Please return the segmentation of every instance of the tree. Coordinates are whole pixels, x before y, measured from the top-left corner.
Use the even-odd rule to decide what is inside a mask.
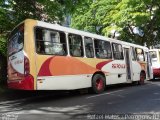
[[[22,21],[28,18],[36,19],[49,22],[60,21],[62,21],[64,16],[63,11],[63,7],[60,3],[55,0],[26,0],[28,1],[20,0],[8,0],[8,4],[10,5],[10,9],[12,10],[11,21],[16,21],[13,23],[17,24]]]
[[[98,18],[100,17],[95,15],[97,15],[97,11],[96,10],[98,6],[96,4],[95,6],[93,0],[86,0],[86,1],[81,4],[82,5],[77,6],[77,10],[73,13],[72,17],[72,21],[71,26],[75,28],[77,28],[81,30],[88,31],[96,33],[99,33],[99,30],[97,30],[97,27],[101,25],[101,23],[102,23],[100,18]]]
[[[160,24],[160,15],[158,14],[160,11],[160,2],[155,0],[144,0],[146,1],[138,0],[96,0],[92,1],[89,1],[92,3],[86,4],[89,6],[83,10],[83,6],[82,6],[78,8],[79,12],[73,15],[72,24],[73,27],[83,30],[85,30],[110,37],[110,36],[115,37],[115,32],[120,33],[120,35],[119,39],[126,41],[128,41],[142,45],[145,43],[149,46],[152,45],[159,43],[159,41],[160,35],[159,37],[160,28],[159,30]]]
[[[9,32],[18,24],[24,20],[28,18],[35,19],[39,20],[53,23],[57,22],[61,24],[64,20],[66,13],[67,15],[69,11],[71,13],[77,8],[74,8],[75,6],[79,4],[81,0],[0,0],[0,79],[6,80],[6,78],[2,77],[1,78],[2,74],[6,77],[6,69],[7,69],[6,65],[6,61],[7,43],[7,37]]]
[[[48,22],[55,23],[53,22],[63,23],[65,16],[68,12],[70,12],[74,10],[74,8],[73,6],[78,4],[80,2],[77,0],[72,0],[74,1],[66,0],[0,0],[0,53],[4,53],[4,51],[6,48],[4,49],[4,43],[6,47],[6,40],[9,32],[18,24],[24,20],[28,18],[35,19]],[[67,10],[67,8],[71,8]]]

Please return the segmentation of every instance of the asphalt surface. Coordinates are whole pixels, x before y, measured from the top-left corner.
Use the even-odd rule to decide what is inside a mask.
[[[139,85],[123,84],[111,86],[107,86],[106,90],[101,94],[96,94],[84,93],[87,91],[81,91],[81,94],[77,92],[59,91],[43,91],[37,92],[29,91],[31,92],[19,91],[11,91],[6,94],[1,95],[0,104],[0,120],[6,119],[7,118],[11,118],[17,120],[71,120],[69,119],[77,120],[75,119],[82,120],[97,120],[104,119],[109,120],[113,119],[115,120],[124,119],[129,120],[134,119],[159,120],[160,118],[160,80],[154,81],[148,81],[143,85]]]

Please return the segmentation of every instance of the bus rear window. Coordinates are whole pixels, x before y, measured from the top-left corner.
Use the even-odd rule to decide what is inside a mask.
[[[154,58],[158,58],[157,57],[156,51],[151,51],[149,52],[152,59]]]
[[[22,24],[20,25],[11,32],[8,43],[9,43],[8,46],[8,52],[9,56],[18,52],[22,50],[23,49],[24,37],[24,24]]]
[[[149,51],[152,63],[155,62],[157,62],[157,55],[156,51],[150,51],[150,53]]]

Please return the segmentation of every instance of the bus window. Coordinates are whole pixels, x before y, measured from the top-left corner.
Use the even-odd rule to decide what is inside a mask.
[[[150,51],[149,54],[150,52],[151,61],[153,62],[157,62],[157,55],[156,51]]]
[[[98,58],[103,58],[101,59],[109,58],[107,59],[112,58],[112,55],[110,42],[102,40],[95,39],[94,41],[95,47],[95,51],[97,59]]]
[[[143,49],[137,48],[136,49],[137,61],[145,61],[144,53]]]
[[[132,53],[132,60],[135,61],[136,61],[136,55],[134,47],[131,47]]]
[[[36,28],[36,49],[37,53],[41,54],[54,55],[66,55],[67,53],[66,44],[65,33],[58,31],[51,30],[40,28]]]
[[[123,56],[123,52],[122,45],[121,44],[113,43],[112,42],[113,52],[114,59],[121,60],[125,59],[124,58]]]
[[[83,50],[82,37],[79,35],[74,34],[70,34],[68,35],[70,50],[70,55],[76,57],[82,57],[83,55]]]
[[[150,51],[150,54],[151,58],[157,58],[157,56],[156,51]]]
[[[93,42],[92,38],[86,37],[84,37],[84,41],[86,54],[86,57],[91,58],[95,57],[94,56]]]
[[[9,56],[14,54],[17,53],[23,49],[24,39],[24,24],[21,25],[13,31],[9,38],[9,42],[8,47],[9,47],[8,52]]]

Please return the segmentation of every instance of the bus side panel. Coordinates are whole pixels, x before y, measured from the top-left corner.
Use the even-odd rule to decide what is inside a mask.
[[[104,72],[107,76],[108,72],[108,71],[105,70],[105,71],[100,68],[99,67],[99,63],[104,62],[107,64],[111,61],[109,60],[96,59],[90,58],[92,59],[84,58],[78,58],[66,56],[53,56],[53,57],[45,55],[38,55],[37,53],[37,60],[36,58],[37,64],[37,77],[38,75],[37,82],[37,88],[40,90],[45,90],[49,89],[56,90],[64,90],[75,89],[86,88],[91,87],[91,83],[92,77],[94,73],[99,71]]]
[[[112,84],[124,83],[127,82],[126,77],[126,68],[125,61],[123,60],[115,60],[111,62],[110,63],[105,65],[106,66],[103,66],[102,70],[105,71],[109,71],[109,75],[107,76],[106,77],[106,83],[107,85]]]
[[[56,76],[50,76],[38,77],[37,84],[37,90],[71,90],[85,88],[91,87],[91,82],[92,74],[84,74],[80,75],[72,75]]]
[[[125,62],[124,60],[120,60],[104,59],[88,58],[80,58],[78,59],[96,68],[104,73],[105,73],[106,81],[106,85],[121,83],[125,83],[127,82],[126,77],[126,69]]]
[[[91,87],[91,82],[92,74],[99,70],[73,57],[63,56],[53,56],[53,57],[45,55],[38,55],[38,53],[36,58],[37,64],[36,62],[37,66],[37,89],[43,89],[41,90],[49,89],[56,90],[75,89],[90,87]]]
[[[36,62],[35,55],[35,48],[34,33],[34,28],[37,24],[38,23],[34,20],[27,19],[25,22],[25,27],[24,42],[24,50],[28,59],[29,65],[30,75],[32,78],[32,83],[31,81],[32,85],[32,87],[33,89],[31,90],[36,90],[36,67],[35,60]]]

